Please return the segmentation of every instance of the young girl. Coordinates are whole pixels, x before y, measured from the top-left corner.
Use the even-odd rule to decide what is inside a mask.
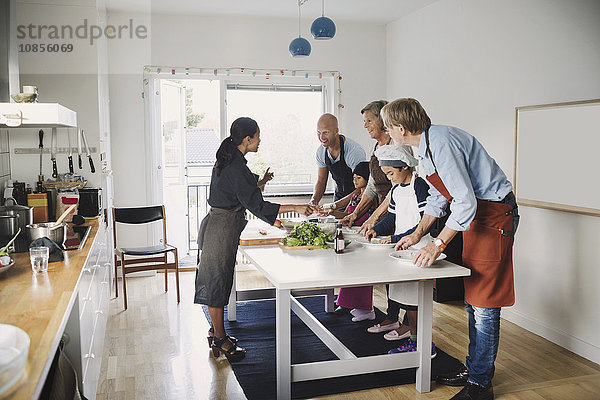
[[[356,322],[364,320],[374,320],[375,314],[372,305],[373,286],[362,286],[361,287],[341,288],[338,295],[336,304],[340,307],[350,309],[353,316],[352,321]],[[353,172],[353,179],[355,187],[355,191],[334,203],[324,204],[322,209],[323,213],[333,215],[337,218],[341,218],[353,212],[356,207],[360,202],[366,188],[369,177],[369,162],[361,162],[355,168]],[[370,215],[370,212],[366,212],[361,218],[354,221],[354,225],[360,226]],[[346,207],[344,211],[335,211],[336,209]]]
[[[394,233],[390,236],[382,237],[380,243],[395,243],[401,238],[414,232],[422,217],[428,195],[429,185],[413,171],[418,162],[408,151],[405,146],[389,145],[380,147],[376,152],[381,168],[393,185],[391,191],[391,199],[388,211],[385,217],[367,232],[366,236],[369,240],[374,237]],[[388,340],[409,339],[398,348],[390,351],[392,353],[416,351],[417,307],[418,286],[416,282],[391,284],[388,296],[399,303],[407,311],[409,325],[402,325],[386,334]],[[422,248],[433,241],[428,233],[413,247]],[[432,358],[436,351],[432,350]]]
[[[333,203],[327,203],[322,205],[321,214],[328,215],[332,215],[338,218],[342,218],[352,213],[360,202],[366,189],[370,174],[369,169],[369,163],[365,161],[358,163],[353,172],[353,181],[355,188],[355,190],[347,196]],[[370,212],[366,212],[361,218],[354,221],[354,225],[359,226],[370,216]],[[344,209],[344,211],[339,211],[340,209]]]

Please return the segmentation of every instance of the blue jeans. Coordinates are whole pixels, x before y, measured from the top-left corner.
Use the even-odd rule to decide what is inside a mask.
[[[468,314],[469,334],[469,341],[468,355],[466,359],[466,365],[469,371],[469,375],[468,382],[482,386],[486,386],[491,383],[495,369],[494,365],[497,354],[499,341],[500,317],[500,312],[501,308],[483,308],[473,306],[465,302],[465,308]],[[513,236],[516,232],[520,218],[514,195],[512,193],[501,201],[512,206],[513,208],[512,216],[513,220]]]
[[[472,306],[467,303],[465,307],[468,314],[469,330],[469,341],[468,355],[466,359],[466,365],[469,371],[469,376],[468,381],[482,386],[487,386],[492,380],[495,368],[494,363],[497,355],[499,340],[500,318],[500,308],[483,308]]]

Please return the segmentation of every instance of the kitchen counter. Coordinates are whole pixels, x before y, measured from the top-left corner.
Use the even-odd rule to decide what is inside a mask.
[[[8,392],[0,396],[3,399],[23,399],[38,398],[41,392],[60,341],[72,311],[77,302],[78,289],[84,276],[82,271],[86,263],[98,232],[99,220],[88,222],[92,227],[82,250],[64,251],[64,261],[49,263],[47,274],[32,274],[28,253],[15,253],[11,255],[16,264],[0,276],[0,323],[12,324],[24,330],[30,336],[30,345],[25,374]]]

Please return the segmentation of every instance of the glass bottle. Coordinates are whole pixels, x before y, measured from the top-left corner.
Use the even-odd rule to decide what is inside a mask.
[[[345,245],[344,238],[342,231],[342,225],[338,223],[337,228],[336,235],[334,239],[334,249],[336,253],[343,253]]]

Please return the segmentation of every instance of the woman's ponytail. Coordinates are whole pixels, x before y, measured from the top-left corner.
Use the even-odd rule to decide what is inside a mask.
[[[240,117],[233,122],[230,129],[230,136],[223,140],[216,154],[216,162],[214,167],[218,176],[226,166],[230,164],[236,151],[238,151],[237,147],[242,143],[243,139],[247,136],[254,137],[254,136],[258,130],[258,125],[255,120],[248,117]]]

